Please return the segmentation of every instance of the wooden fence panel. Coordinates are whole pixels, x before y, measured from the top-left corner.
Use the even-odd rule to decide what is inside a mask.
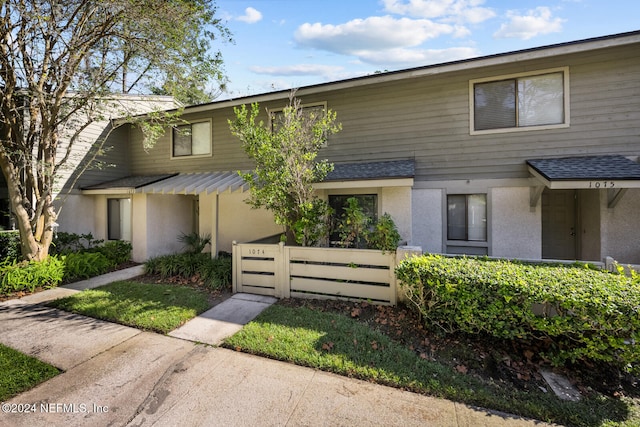
[[[368,300],[377,303],[394,305],[396,300],[397,287],[394,270],[397,258],[395,253],[367,250],[331,248],[287,247],[282,244],[233,244],[233,292],[244,292],[283,297],[331,298]]]
[[[282,281],[281,272],[281,266],[283,257],[282,252],[283,245],[263,244],[238,244],[234,242],[232,249],[233,263],[233,271],[232,275],[233,291],[235,293],[241,292],[272,296],[278,296],[278,285]]]

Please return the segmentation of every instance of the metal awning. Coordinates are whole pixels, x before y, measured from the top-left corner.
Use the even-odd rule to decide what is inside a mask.
[[[211,172],[209,173],[202,173],[180,174],[136,189],[136,193],[161,194],[173,194],[196,195],[205,193],[208,194],[217,194],[225,192],[234,192],[240,190],[242,193],[248,189],[248,184],[241,178],[237,172]]]
[[[131,176],[90,186],[82,188],[83,194],[128,194],[137,193],[160,194],[173,194],[194,195],[241,191],[246,191],[249,185],[235,172],[225,172],[189,173],[140,176]]]
[[[555,189],[609,189],[609,207],[614,207],[628,188],[640,188],[640,164],[622,155],[604,155],[600,156],[566,157],[562,158],[531,159],[526,161],[529,171],[539,184],[531,188],[531,207],[536,206],[544,188]]]

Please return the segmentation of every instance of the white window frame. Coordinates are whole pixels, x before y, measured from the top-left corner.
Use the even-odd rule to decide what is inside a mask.
[[[206,119],[202,120],[194,120],[187,123],[181,123],[175,124],[171,127],[170,158],[173,159],[186,159],[201,158],[212,157],[213,153],[213,125],[211,119]],[[199,124],[200,123],[209,123],[209,128],[208,153],[197,154],[183,155],[174,155],[175,148],[174,145],[174,137],[176,128],[187,125]]]
[[[569,90],[570,86],[569,71],[569,66],[526,72],[475,79],[469,81],[469,97],[470,135],[477,135],[516,132],[520,132],[567,128],[570,126],[570,94]],[[475,130],[475,85],[481,83],[497,82],[503,80],[516,79],[526,77],[533,77],[560,72],[563,74],[563,97],[564,119],[562,123],[557,124],[514,127],[502,128],[479,130]]]

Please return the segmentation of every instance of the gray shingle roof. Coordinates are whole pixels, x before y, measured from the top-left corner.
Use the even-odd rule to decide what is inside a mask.
[[[325,181],[340,181],[355,180],[378,179],[407,178],[413,178],[415,174],[414,160],[399,160],[395,161],[388,161],[372,162],[335,164],[334,169],[325,179]]]
[[[527,164],[545,178],[551,180],[640,180],[640,164],[629,159],[621,155],[607,155],[603,156],[572,157],[562,158],[536,159],[526,160]]]

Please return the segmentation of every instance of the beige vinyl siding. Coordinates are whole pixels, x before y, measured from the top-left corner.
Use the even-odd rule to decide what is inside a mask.
[[[529,175],[524,161],[530,158],[607,154],[639,155],[640,151],[640,102],[640,57],[638,44],[446,73],[308,94],[302,88],[297,94],[304,104],[326,102],[328,107],[336,112],[344,130],[330,137],[320,156],[335,162],[369,161],[416,158],[416,181],[438,180],[506,178],[525,178]],[[539,129],[495,134],[469,135],[469,80],[550,69],[569,66],[570,127],[559,129]],[[182,172],[247,169],[252,163],[246,158],[238,140],[229,131],[227,120],[233,118],[232,107],[217,108],[214,103],[208,112],[184,117],[187,119],[213,117],[213,157],[206,159],[170,159],[170,141],[168,133],[148,154],[141,149],[139,130],[132,130],[131,165],[133,173]],[[283,108],[288,101],[284,93],[282,100],[260,103],[261,120],[267,121],[266,108]]]

